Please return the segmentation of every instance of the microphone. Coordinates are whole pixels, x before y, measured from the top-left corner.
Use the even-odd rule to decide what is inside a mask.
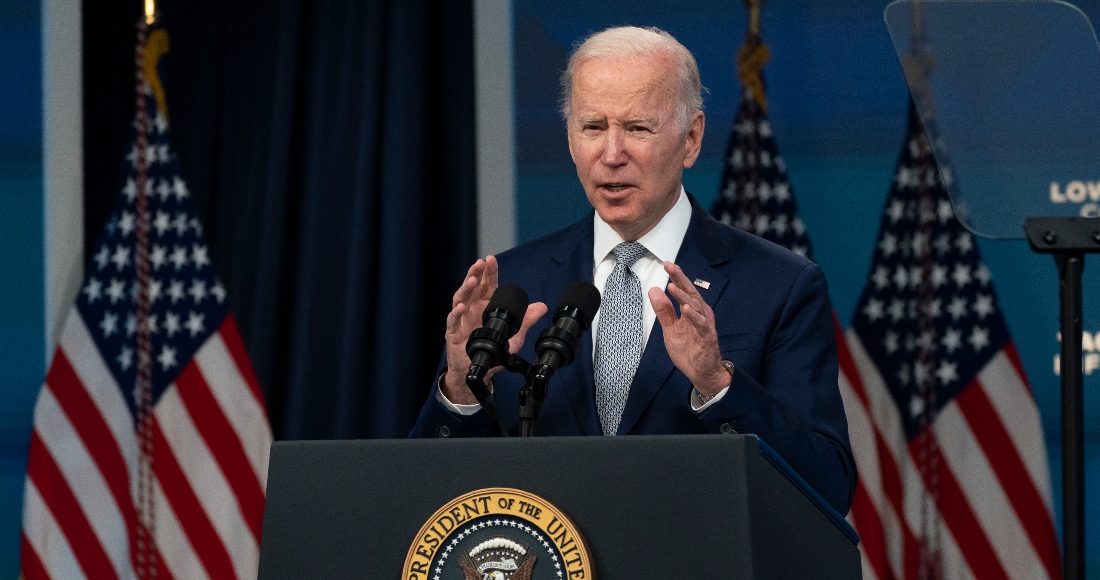
[[[472,361],[466,377],[466,382],[481,405],[486,408],[486,400],[493,401],[491,405],[495,407],[492,394],[483,380],[489,369],[504,364],[510,355],[508,341],[519,329],[529,304],[528,294],[518,285],[505,285],[497,288],[490,300],[483,314],[483,326],[472,332],[467,342],[466,351]]]
[[[599,308],[601,301],[601,294],[594,285],[585,281],[575,281],[565,291],[560,302],[555,309],[553,325],[545,329],[541,332],[535,345],[535,351],[538,359],[534,366],[534,384],[545,386],[556,370],[572,363],[578,348],[578,340],[589,327],[592,319]],[[543,398],[536,394],[536,398]]]

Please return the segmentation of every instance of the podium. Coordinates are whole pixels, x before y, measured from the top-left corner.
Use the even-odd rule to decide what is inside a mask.
[[[272,447],[258,576],[262,580],[289,578],[402,579],[407,555],[445,505],[474,490],[507,488],[535,495],[561,510],[587,544],[592,569],[558,575],[546,557],[529,578],[592,578],[612,580],[682,577],[745,579],[860,578],[861,572],[856,533],[776,455],[754,436],[731,435],[276,442]],[[455,510],[456,518],[477,522],[466,505],[468,519]]]

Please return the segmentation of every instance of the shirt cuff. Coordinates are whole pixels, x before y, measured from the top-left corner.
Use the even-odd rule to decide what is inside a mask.
[[[699,414],[722,399],[729,390],[729,385],[718,392],[718,393],[708,400],[704,401],[704,397],[698,390],[693,387],[690,398],[690,403],[693,411]]]
[[[442,391],[441,384],[444,375],[441,374],[437,382],[437,387],[435,391],[435,396],[437,401],[450,411],[465,416],[473,415],[481,409],[481,404],[455,404],[445,397]]]

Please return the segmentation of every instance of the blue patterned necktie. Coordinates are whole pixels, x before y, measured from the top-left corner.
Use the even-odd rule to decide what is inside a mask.
[[[615,435],[619,427],[631,384],[642,354],[643,325],[643,305],[641,284],[636,274],[631,270],[631,266],[648,252],[644,246],[636,242],[623,242],[613,249],[617,262],[606,282],[602,300],[594,363],[596,391],[596,403],[604,435]]]

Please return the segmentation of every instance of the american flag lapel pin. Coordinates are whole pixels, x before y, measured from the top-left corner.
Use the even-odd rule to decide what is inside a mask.
[[[710,282],[697,278],[693,282],[693,284],[701,288],[705,289],[709,289],[710,285]]]

